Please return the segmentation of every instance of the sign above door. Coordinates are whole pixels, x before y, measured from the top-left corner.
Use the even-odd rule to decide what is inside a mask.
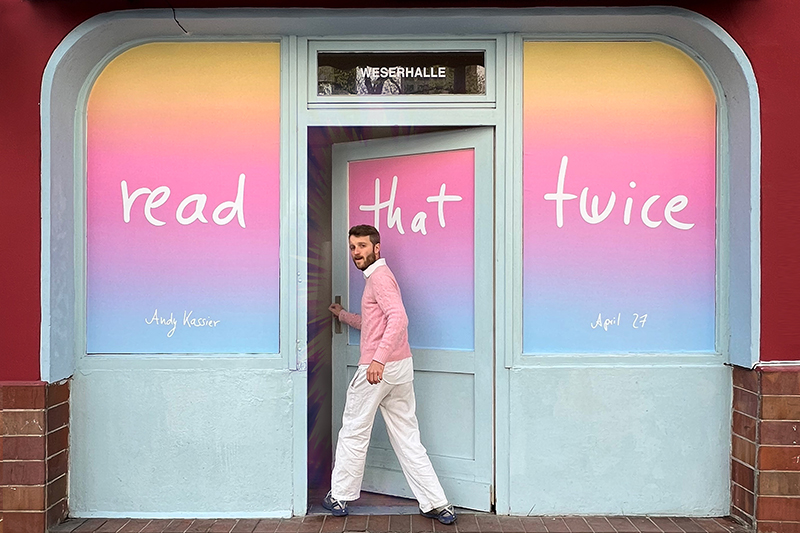
[[[317,96],[344,95],[401,95],[486,94],[486,73],[484,52],[348,52],[323,51],[317,53]]]
[[[496,51],[497,42],[492,40],[405,40],[389,41],[364,39],[347,41],[331,40],[308,40],[308,105],[333,105],[405,103],[416,105],[423,103],[440,104],[444,102],[494,106],[495,99]]]

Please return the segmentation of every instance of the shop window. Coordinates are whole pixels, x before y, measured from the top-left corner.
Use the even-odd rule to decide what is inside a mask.
[[[717,110],[714,89],[699,64],[679,49],[659,42],[525,42],[524,47],[524,109],[523,354],[716,352],[717,273]]]
[[[153,43],[135,47],[112,60],[99,75],[89,95],[87,110],[87,192],[86,341],[88,354],[151,353],[279,353],[279,196],[280,46],[276,43],[205,43]]]

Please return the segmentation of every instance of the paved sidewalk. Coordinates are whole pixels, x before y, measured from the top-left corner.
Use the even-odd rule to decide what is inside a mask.
[[[419,515],[354,515],[338,518],[327,515],[312,515],[287,519],[154,520],[102,519],[72,519],[50,529],[49,533],[341,533],[345,532],[394,533],[440,532],[459,533],[745,533],[750,530],[728,518],[644,517],[597,516],[593,517],[568,516],[552,517],[514,517],[479,514],[460,513],[455,525],[445,526]]]

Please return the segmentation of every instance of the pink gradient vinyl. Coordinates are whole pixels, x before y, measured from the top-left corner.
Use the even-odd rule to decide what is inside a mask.
[[[160,43],[141,46],[120,55],[104,69],[91,91],[87,114],[87,341],[89,353],[278,353],[279,279],[279,45],[275,43]]]
[[[468,149],[349,162],[349,225],[374,224],[381,233],[381,253],[398,280],[409,319],[409,340],[412,347],[471,350],[474,344],[474,150]],[[350,305],[352,311],[358,312],[364,283],[361,272],[350,266]],[[391,200],[394,182],[393,203],[375,211],[374,206]],[[376,202],[376,182],[380,184]],[[393,227],[389,227],[391,212]]]
[[[660,43],[525,43],[524,156],[524,316],[523,353],[706,351],[715,350],[716,202],[716,121],[714,92],[703,72],[689,57],[676,49]],[[609,207],[613,192],[615,203]]]

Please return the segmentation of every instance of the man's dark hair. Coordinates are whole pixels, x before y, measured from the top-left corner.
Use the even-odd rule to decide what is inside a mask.
[[[349,236],[362,237],[369,236],[370,240],[373,245],[380,243],[380,233],[374,226],[370,225],[362,224],[364,225],[357,225],[350,228],[349,232]]]

